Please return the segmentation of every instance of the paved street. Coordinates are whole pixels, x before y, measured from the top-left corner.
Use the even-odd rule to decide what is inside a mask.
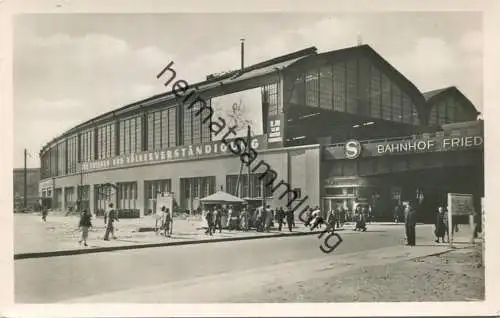
[[[28,303],[80,301],[97,302],[161,302],[240,301],[238,295],[261,289],[274,283],[277,275],[286,280],[300,279],[297,275],[319,273],[329,265],[339,269],[358,264],[381,263],[443,251],[447,246],[435,244],[432,240],[432,226],[422,225],[417,227],[417,248],[403,246],[403,225],[383,226],[369,225],[369,232],[361,233],[348,230],[339,232],[344,241],[332,254],[324,254],[319,250],[320,240],[315,236],[288,237],[182,246],[174,246],[70,256],[19,260],[15,260],[15,302]]]

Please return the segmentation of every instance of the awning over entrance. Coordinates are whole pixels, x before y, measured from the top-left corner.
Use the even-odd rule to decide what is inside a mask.
[[[200,199],[200,202],[205,203],[218,203],[222,204],[239,203],[243,203],[246,201],[223,191],[219,191],[215,193],[204,198]]]

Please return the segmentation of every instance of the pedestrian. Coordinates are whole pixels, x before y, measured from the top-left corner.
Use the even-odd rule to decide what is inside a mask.
[[[227,215],[226,226],[230,232],[232,229],[232,222],[233,210],[231,204],[229,207],[228,205]]]
[[[346,209],[342,206],[344,205],[340,205],[338,210],[339,212],[339,227],[343,227],[345,223],[346,219]]]
[[[405,221],[405,226],[407,241],[407,245],[410,246],[415,246],[416,244],[416,212],[413,205],[413,202],[408,202],[404,211]]]
[[[219,230],[219,233],[221,233],[222,227],[222,211],[220,207],[216,207],[214,210],[215,225],[214,234],[218,227]]]
[[[87,243],[88,236],[90,227],[92,227],[91,220],[91,213],[84,209],[81,215],[79,223],[79,228],[80,228],[82,232],[81,238],[79,241],[80,246],[83,241],[84,245],[84,246],[88,246]]]
[[[309,209],[306,213],[306,221],[304,225],[307,227],[309,227],[310,226],[312,221],[314,218],[313,214],[313,210],[314,209],[310,208]]]
[[[173,227],[173,217],[169,209],[164,207],[162,207],[164,214],[163,224],[164,234],[165,237],[170,237],[172,233]]]
[[[106,229],[104,237],[104,240],[109,241],[109,235],[111,234],[113,239],[116,239],[115,233],[114,222],[119,220],[118,219],[117,212],[113,207],[113,203],[109,203],[109,207],[107,219]]]
[[[399,223],[399,219],[400,209],[401,204],[399,202],[394,208],[394,213],[393,220],[394,218],[394,223]]]
[[[356,223],[355,230],[359,230],[365,232],[367,231],[366,224],[366,216],[361,206],[359,204],[356,208],[355,216],[356,220]]]
[[[311,226],[310,230],[312,231],[316,229],[317,227],[321,228],[321,227],[324,223],[324,221],[321,215],[321,212],[318,206],[317,206],[311,214],[313,218],[311,222]]]
[[[265,218],[264,220],[265,224],[264,228],[266,232],[269,232],[270,230],[271,225],[273,216],[273,212],[268,204],[264,210],[265,212]]]
[[[248,214],[247,207],[243,207],[243,208],[240,215],[240,229],[243,231],[248,231],[249,224],[248,219],[249,218]]]
[[[282,228],[284,221],[285,213],[283,208],[281,207],[279,207],[276,213],[276,216],[277,220],[276,220],[278,224],[278,229],[281,233],[282,230]]]
[[[336,224],[338,221],[337,213],[336,212],[336,208],[332,209],[330,209],[327,216],[327,230],[331,230],[332,233],[334,233],[336,225]]]
[[[211,236],[213,235],[214,231],[213,227],[214,225],[214,212],[210,209],[209,208],[206,214],[205,213],[205,218],[207,222],[207,229],[205,233]]]
[[[46,222],[46,220],[48,213],[48,209],[46,205],[43,205],[42,210],[42,218],[43,222]]]
[[[475,211],[473,215],[474,224],[473,237],[474,239],[478,238],[478,234],[482,232],[482,220],[481,215],[479,212]]]
[[[436,216],[435,225],[435,235],[436,239],[435,242],[438,243],[440,242],[440,238],[443,243],[444,243],[444,238],[446,233],[448,232],[447,227],[447,221],[444,219],[447,217],[443,208],[443,207],[439,206],[438,209]]]
[[[369,206],[370,205],[364,205],[366,206],[362,207],[362,212],[365,222],[365,226],[366,228],[366,223],[370,223],[371,217],[371,210]]]
[[[288,225],[289,232],[292,232],[292,228],[294,227],[294,213],[290,206],[287,206],[285,213],[286,217],[287,227]]]
[[[157,211],[155,215],[155,232],[157,236],[159,232],[163,227],[164,222],[165,218],[165,206],[164,206],[159,210],[161,211]]]

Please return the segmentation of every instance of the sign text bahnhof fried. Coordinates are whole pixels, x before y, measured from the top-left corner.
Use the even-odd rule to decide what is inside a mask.
[[[430,139],[424,140],[389,143],[377,145],[377,152],[380,154],[386,153],[403,152],[429,151],[450,150],[464,148],[477,147],[483,145],[483,138],[480,136],[468,136],[470,137],[444,138],[442,140]]]
[[[369,157],[389,155],[409,155],[414,153],[437,152],[441,152],[479,148],[483,148],[483,137],[479,135],[472,136],[450,137],[441,137],[435,136],[428,138],[421,136],[416,136],[414,139],[404,138],[393,140],[379,140],[359,142],[355,141],[360,146],[356,148],[349,147],[349,151],[356,151],[360,153],[346,153],[346,148],[344,144],[338,144],[324,147],[323,154],[325,160],[340,159],[354,159],[360,157]]]

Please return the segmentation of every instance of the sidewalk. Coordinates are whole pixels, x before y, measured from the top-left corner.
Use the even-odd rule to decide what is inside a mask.
[[[290,235],[304,235],[316,233],[299,224],[291,233],[284,227],[282,232],[273,229],[268,233],[257,232],[253,230],[247,232],[222,230],[222,233],[217,232],[212,236],[206,235],[199,218],[175,219],[173,227],[173,233],[170,238],[155,234],[151,229],[155,226],[155,219],[151,216],[135,219],[122,219],[116,223],[115,232],[117,240],[103,241],[105,230],[103,218],[92,218],[93,226],[89,232],[88,248],[78,244],[81,234],[78,228],[79,217],[73,215],[68,216],[53,214],[48,216],[46,223],[42,221],[40,216],[35,214],[16,214],[14,220],[15,233],[14,246],[15,259],[83,253],[132,248],[201,243],[213,241],[236,240],[283,236]]]
[[[171,238],[158,235],[151,231],[139,231],[143,229],[150,230],[154,228],[155,220],[151,215],[137,219],[122,219],[117,222],[115,232],[117,240],[103,241],[105,231],[104,218],[93,218],[93,227],[90,231],[87,248],[78,244],[81,234],[78,228],[79,217],[74,215],[66,216],[62,214],[49,214],[47,222],[43,222],[38,214],[16,214],[14,220],[14,259],[57,256],[150,247],[191,244],[225,241],[278,237],[294,235],[307,235],[316,234],[322,230],[312,232],[298,222],[296,227],[291,234],[285,226],[281,233],[275,229],[267,233],[257,232],[253,230],[247,232],[222,230],[222,233],[217,232],[212,236],[206,235],[199,218],[194,217],[185,219],[174,219],[173,232]],[[368,223],[369,230],[387,230],[399,225],[403,229],[403,224],[385,223]],[[346,223],[345,230],[351,230],[352,225]],[[467,231],[461,231],[459,235],[465,235]],[[431,225],[420,225],[424,227],[431,227]],[[462,242],[468,242],[468,237]]]

